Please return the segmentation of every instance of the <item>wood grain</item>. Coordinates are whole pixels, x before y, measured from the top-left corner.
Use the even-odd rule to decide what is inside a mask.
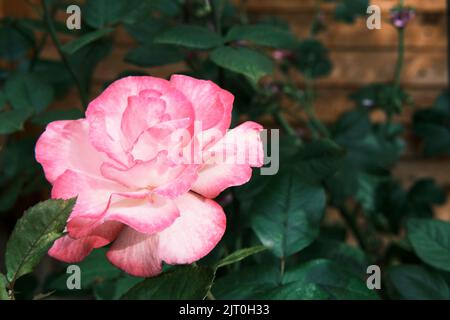
[[[393,80],[393,68],[397,57],[395,52],[385,51],[334,51],[329,54],[334,67],[331,75],[317,81],[317,86],[322,87],[357,87],[374,82],[385,82]],[[445,50],[439,51],[425,52],[421,50],[411,50],[405,53],[405,64],[403,76],[403,85],[407,86],[420,86],[444,88],[447,84],[447,77],[446,72],[447,58]],[[99,65],[95,75],[95,79],[106,81],[115,78],[121,71],[132,69],[137,69],[137,67],[125,62],[124,57],[131,48],[118,47],[114,47],[113,52],[103,61]],[[47,45],[44,50],[42,56],[48,59],[55,59],[58,57],[56,49],[53,46]],[[150,73],[164,74],[164,72],[157,71],[157,68],[140,68]],[[166,67],[160,69],[162,70],[176,72],[180,65],[172,67]],[[301,84],[302,80],[300,76],[296,76],[296,80]]]
[[[334,4],[322,4],[324,18],[328,28],[318,36],[330,50],[330,56],[334,66],[332,74],[316,83],[317,95],[315,106],[319,118],[325,122],[331,122],[344,112],[354,107],[348,96],[351,92],[363,85],[373,82],[387,82],[392,80],[396,53],[397,31],[387,22],[389,9],[397,4],[398,0],[371,0],[372,4],[380,5],[383,13],[382,30],[367,30],[363,17],[349,25],[337,22],[332,18]],[[446,39],[445,0],[406,0],[406,4],[417,8],[417,15],[407,28],[405,40],[406,48],[405,68],[402,79],[402,84],[415,101],[415,107],[408,108],[395,120],[410,126],[412,112],[417,108],[424,108],[430,106],[438,95],[448,84],[446,55],[447,45]],[[294,32],[301,38],[307,37],[315,8],[315,0],[247,0],[247,7],[251,20],[256,21],[268,16],[276,15],[288,22]],[[394,170],[394,174],[406,185],[410,185],[416,178],[433,177],[443,186],[450,189],[450,160],[446,158],[433,160],[420,158],[416,152],[410,148]],[[123,57],[136,44],[120,26],[114,35],[116,43],[114,50],[108,58],[101,62],[95,72],[91,98],[97,96],[102,90],[103,83],[114,78],[122,71],[129,69],[142,69],[123,62]],[[0,16],[17,17],[29,16],[33,14],[24,0],[2,0],[0,4]],[[185,68],[182,63],[158,68],[147,68],[143,70],[155,76],[165,77]],[[65,99],[57,101],[53,107],[58,108],[74,107],[80,105],[76,92],[73,88]],[[438,216],[450,220],[450,201],[444,206],[437,208]],[[56,49],[49,43],[45,48],[43,54],[44,58],[57,59]],[[287,110],[291,113],[299,112],[292,106],[286,105]],[[297,85],[303,86],[302,78],[296,74]],[[63,41],[70,41],[70,36],[60,35]],[[64,19],[64,13],[59,15],[59,19]],[[242,0],[235,0],[239,4]]]
[[[316,6],[316,0],[284,0],[280,1],[268,0],[247,0],[247,9],[252,12],[258,13],[265,12],[263,13],[277,14],[281,12],[297,12],[314,11]],[[419,12],[440,12],[445,11],[446,5],[445,0],[405,0],[406,5],[415,7]],[[371,4],[379,5],[383,12],[388,12],[390,9],[398,4],[398,0],[370,0]],[[321,7],[324,10],[333,10],[335,5],[331,3],[322,2]],[[235,3],[239,4],[243,0],[234,0]]]

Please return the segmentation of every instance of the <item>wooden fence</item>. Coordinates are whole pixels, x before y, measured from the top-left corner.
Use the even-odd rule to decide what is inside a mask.
[[[319,117],[326,122],[334,121],[342,112],[352,108],[352,103],[348,98],[349,93],[363,85],[373,82],[387,82],[392,80],[396,56],[397,33],[388,21],[389,9],[397,4],[398,0],[371,0],[372,4],[380,5],[382,12],[382,28],[378,30],[368,30],[365,19],[361,18],[355,23],[349,25],[333,21],[333,3],[323,3],[322,8],[327,29],[318,36],[329,49],[334,68],[330,76],[320,80],[316,84],[318,98],[315,103]],[[417,14],[406,30],[405,39],[405,66],[402,78],[402,86],[415,100],[415,108],[425,108],[430,106],[438,95],[448,86],[447,63],[447,32],[445,0],[406,0],[405,4],[413,6],[417,9]],[[245,5],[252,20],[275,15],[288,21],[295,33],[300,37],[304,37],[308,34],[315,10],[315,0],[248,0]],[[407,185],[416,178],[431,176],[450,190],[450,163],[449,159],[425,160],[413,152],[408,152],[395,169],[395,174]],[[114,36],[117,44],[109,57],[100,63],[95,72],[92,95],[96,96],[100,91],[103,83],[117,76],[121,71],[136,68],[123,61],[123,57],[135,44],[125,31],[119,28]],[[0,5],[0,16],[14,16],[18,17],[29,16],[34,14],[25,0],[1,0]],[[159,68],[146,69],[149,73],[159,76],[166,76],[179,69],[179,65]],[[74,90],[62,101],[58,101],[58,105],[73,106],[79,104],[79,100]],[[414,108],[410,108],[395,119],[409,126]],[[57,58],[57,51],[49,41],[43,52],[45,58]],[[450,203],[439,209],[440,216],[450,219]],[[302,85],[300,77],[297,84]]]

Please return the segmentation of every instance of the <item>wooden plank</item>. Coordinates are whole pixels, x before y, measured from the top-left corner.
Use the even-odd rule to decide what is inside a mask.
[[[450,159],[423,159],[417,158],[413,160],[403,161],[397,164],[393,172],[396,177],[397,177],[407,186],[411,185],[415,181],[422,178],[433,177],[438,184],[446,188],[450,188],[450,177],[449,173],[450,163]]]
[[[385,21],[380,30],[370,30],[366,28],[364,21],[359,20],[352,24],[345,24],[336,22],[328,13],[325,18],[327,29],[320,33],[318,37],[329,49],[362,50],[385,50],[390,49],[395,50],[397,43],[397,30]],[[424,23],[423,16],[420,15],[412,21],[406,30],[405,41],[406,48],[417,48],[433,50],[445,50],[447,46],[446,37],[446,28],[445,15],[441,14],[433,20],[433,23]],[[311,23],[313,19],[313,15],[306,13],[283,13],[276,15],[290,24],[293,32],[301,39],[308,37]],[[123,27],[119,27],[116,32],[115,39],[118,46],[126,47],[136,44]],[[264,16],[259,15],[256,20],[264,19]]]
[[[337,23],[329,13],[324,16],[327,29],[320,33],[318,38],[324,42],[326,46],[332,50],[336,48],[344,49],[362,50],[374,50],[391,48],[395,49],[397,45],[397,30],[389,23],[383,20],[381,29],[369,30],[366,26],[365,21],[360,19],[353,24]],[[416,19],[413,19],[406,29],[405,36],[405,44],[406,48],[413,48],[446,49],[447,45],[446,38],[446,26],[445,15],[442,13],[433,19],[432,22],[427,22],[424,15],[418,15]],[[301,39],[308,36],[313,17],[311,14],[303,13],[284,13],[276,15],[289,23],[293,32]]]
[[[435,212],[436,218],[442,220],[450,222],[450,193],[448,193],[447,196],[447,201],[444,205],[435,207]]]
[[[393,77],[394,68],[398,55],[394,52],[377,52],[369,51],[365,52],[339,51],[330,52],[330,57],[333,63],[333,69],[330,75],[317,81],[318,86],[329,86],[331,85],[339,87],[358,86],[366,85],[375,82],[387,82],[392,81]],[[405,55],[404,70],[402,76],[402,82],[404,86],[411,86],[446,87],[448,83],[446,67],[447,67],[447,56],[445,51],[434,51],[430,52],[418,50],[409,50]],[[297,76],[296,79],[301,83],[301,76]]]
[[[31,5],[27,4],[25,0],[17,0],[13,1],[9,0],[1,0],[0,3],[0,17],[2,16],[7,17],[22,18],[29,17],[32,10],[31,9]]]
[[[395,29],[386,22],[381,30],[369,30],[365,27],[365,23],[362,19],[351,25],[334,22],[330,15],[326,13],[325,17],[329,29],[318,36],[324,42],[326,46],[332,50],[349,50],[353,51],[364,50],[369,50],[373,51],[395,49],[397,34]],[[446,38],[446,27],[443,11],[439,16],[432,20],[434,23],[424,23],[420,15],[412,21],[406,32],[406,46],[408,50],[410,48],[436,50],[446,50],[447,45]],[[313,16],[309,13],[297,12],[279,13],[280,17],[286,19],[288,23],[292,26],[293,30],[301,39],[308,35],[310,24]],[[115,35],[118,46],[127,47],[134,45],[134,42],[129,36],[122,27],[119,27]],[[61,34],[60,36],[63,42],[69,41],[72,37]],[[307,7],[307,3],[298,3],[287,1],[288,3],[295,4],[299,7]],[[65,14],[61,12],[60,19],[65,18]]]
[[[355,88],[375,82],[384,82],[391,81],[393,77],[393,70],[396,60],[396,52],[368,52],[336,51],[329,54],[334,65],[331,75],[317,81],[317,87],[329,87],[333,86],[341,88],[346,88],[350,87]],[[447,76],[446,72],[447,60],[446,52],[434,51],[430,52],[418,50],[410,51],[405,53],[405,67],[403,75],[403,85],[407,87],[419,86],[444,88],[447,84]],[[114,48],[112,53],[99,64],[97,71],[94,79],[106,81],[115,78],[121,71],[132,69],[141,69],[148,72],[155,72],[153,68],[139,68],[123,61],[123,59],[128,51],[128,48]],[[54,47],[47,46],[43,52],[43,57],[53,59],[58,57],[57,53]],[[180,64],[173,67],[165,67],[164,69],[173,72],[180,71]],[[294,74],[296,80],[301,84],[302,80],[300,75]]]
[[[267,13],[276,14],[282,12],[297,12],[314,11],[316,7],[316,0],[284,0],[280,1],[270,0],[247,0],[247,10],[250,12]],[[445,10],[446,6],[445,0],[405,0],[406,5],[415,7],[419,12],[441,12]],[[371,0],[370,3],[375,5],[379,5],[383,12],[388,12],[390,9],[398,4],[398,0]],[[334,10],[335,4],[331,3],[327,3],[322,1],[321,8],[326,11]],[[235,3],[239,4],[241,0],[234,0]]]
[[[364,19],[360,19],[353,24],[348,24],[336,22],[330,12],[325,12],[324,17],[328,29],[320,34],[319,37],[330,49],[337,48],[370,49],[375,48],[393,48],[396,46],[397,32],[390,24],[387,19],[383,19],[382,29],[378,30],[371,30],[367,29]],[[440,49],[446,48],[446,33],[445,10],[437,11],[432,13],[431,19],[429,11],[419,11],[417,16],[410,24],[407,29],[405,43],[407,47],[433,48]],[[277,16],[287,21],[295,33],[301,38],[308,36],[310,26],[314,16],[311,12],[307,12],[296,10],[288,10],[277,12]],[[119,46],[128,46],[134,43],[122,27],[119,27],[116,33],[116,41]],[[309,8],[313,2],[282,0],[284,1],[271,1],[280,6],[287,3],[300,9],[305,8]],[[251,6],[249,8],[252,17],[259,19],[269,16],[273,16],[274,11],[262,12],[258,11],[259,7],[255,8]],[[60,21],[64,21],[68,15],[64,12],[60,10],[57,17]],[[64,35],[59,35],[64,39],[70,39],[70,36]],[[429,4],[424,8],[430,8]],[[29,12],[30,16],[34,12]],[[428,2],[437,1],[433,0]]]

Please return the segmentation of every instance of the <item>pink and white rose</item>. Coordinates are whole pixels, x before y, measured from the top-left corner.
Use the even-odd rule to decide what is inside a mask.
[[[131,275],[146,277],[157,275],[162,271],[162,262],[170,264],[189,264],[207,255],[218,243],[225,231],[226,218],[222,207],[212,200],[228,187],[244,184],[251,178],[252,168],[263,165],[263,149],[259,134],[262,126],[253,122],[246,122],[228,132],[234,96],[211,82],[175,74],[169,81],[152,77],[128,77],[115,81],[98,97],[90,103],[84,119],[51,122],[36,144],[36,159],[42,165],[47,179],[52,185],[52,198],[77,198],[76,204],[67,222],[67,235],[57,240],[49,251],[50,256],[72,264],[83,260],[92,250],[112,243],[107,253],[110,262]]]

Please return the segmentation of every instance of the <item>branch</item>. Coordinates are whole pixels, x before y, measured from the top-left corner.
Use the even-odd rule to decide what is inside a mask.
[[[65,53],[63,52],[61,43],[58,38],[56,32],[54,24],[50,14],[50,9],[49,5],[48,0],[42,0],[42,2],[44,13],[44,19],[47,25],[48,31],[53,42],[60,56],[62,61],[68,70],[70,74],[73,79],[78,90],[83,107],[84,111],[87,107],[87,96],[78,78]]]

